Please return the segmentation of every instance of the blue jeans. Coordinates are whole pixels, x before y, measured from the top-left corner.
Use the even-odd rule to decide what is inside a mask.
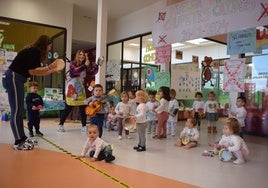
[[[11,115],[10,124],[15,140],[15,144],[18,144],[25,141],[28,138],[25,136],[24,129],[23,120],[24,100],[24,83],[28,80],[25,77],[8,69],[5,73],[2,78],[2,82],[3,86],[6,90],[8,95],[9,105],[10,103]]]
[[[105,114],[96,114],[96,116],[91,117],[90,120],[90,124],[93,124],[98,126],[99,135],[100,139],[102,137],[103,129],[103,125],[105,117]]]

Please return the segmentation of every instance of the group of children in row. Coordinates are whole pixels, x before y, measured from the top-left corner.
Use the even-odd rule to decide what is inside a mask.
[[[121,94],[121,101],[114,108],[113,105],[107,118],[108,122],[108,129],[118,129],[118,139],[122,140],[122,134],[124,130],[127,138],[130,138],[128,130],[124,129],[123,120],[128,116],[136,120],[136,129],[138,137],[138,144],[132,148],[139,152],[146,151],[146,128],[148,133],[154,133],[153,138],[158,139],[166,138],[169,132],[174,137],[177,123],[177,118],[179,107],[176,98],[176,91],[167,87],[160,87],[158,92],[160,99],[159,101],[155,100],[156,92],[146,92],[142,90],[137,91],[134,96],[130,91],[131,103],[129,99],[129,93],[124,90]],[[209,92],[208,96],[208,100],[205,104],[202,100],[202,93],[198,92],[195,95],[196,99],[193,105],[194,117],[189,117],[186,122],[186,126],[181,133],[179,138],[174,146],[189,148],[197,146],[199,137],[200,120],[205,114],[208,121],[208,133],[217,133],[216,122],[218,119],[218,103],[215,99],[215,92]],[[234,164],[243,164],[248,153],[247,147],[242,138],[244,132],[239,130],[244,127],[244,120],[246,115],[246,111],[244,107],[246,101],[244,97],[238,97],[236,104],[238,109],[230,114],[233,118],[229,118],[223,129],[223,136],[219,143],[213,146],[218,149],[225,148],[232,152],[236,158]],[[88,151],[92,161],[104,159],[107,163],[112,161],[116,158],[112,154],[112,150],[111,146],[101,139],[103,130],[103,123],[105,116],[105,111],[103,107],[95,116],[90,118],[90,125],[87,130],[88,139],[85,144],[82,152],[79,157],[84,157]],[[31,136],[34,124],[37,134],[43,135],[39,129],[39,123],[33,123],[37,120],[31,116],[35,115],[43,107],[40,99],[36,94],[38,87],[36,84],[30,84],[31,92],[35,99],[29,99],[27,105],[29,122],[28,125]],[[86,100],[88,105],[95,100],[100,99],[103,95],[103,89],[102,85],[96,84],[93,91],[94,95]],[[107,101],[102,101],[103,106]],[[39,101],[38,104],[33,102]],[[239,132],[240,136],[237,135]]]

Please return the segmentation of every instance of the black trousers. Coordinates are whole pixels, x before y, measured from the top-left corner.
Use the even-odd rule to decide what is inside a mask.
[[[66,119],[74,107],[75,106],[72,106],[65,104],[65,108],[62,112],[61,110],[60,119],[60,123],[58,124],[63,125]],[[79,110],[81,118],[82,126],[86,126],[86,122],[87,118],[85,111],[85,109],[86,105],[81,105],[83,106],[79,106]]]

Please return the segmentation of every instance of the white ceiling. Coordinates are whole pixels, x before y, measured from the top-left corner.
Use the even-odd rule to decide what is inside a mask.
[[[128,14],[136,11],[143,8],[160,1],[161,0],[106,0],[108,3],[108,18],[109,20],[114,19],[116,19]],[[77,11],[85,17],[92,18],[97,18],[97,12],[98,0],[64,0],[64,1],[75,4],[76,11]],[[72,51],[74,52],[79,49],[86,49],[91,48],[95,46],[96,45],[88,42],[86,42],[73,40],[72,43],[73,48]],[[225,34],[223,35],[215,36],[208,38],[225,44],[226,44],[226,35]]]
[[[108,19],[115,19],[128,14],[132,12],[134,12],[138,10],[160,1],[161,0],[106,0],[108,3]],[[63,0],[70,3],[72,3],[79,9],[81,13],[84,13],[84,15],[92,18],[96,18],[97,14],[98,0]]]

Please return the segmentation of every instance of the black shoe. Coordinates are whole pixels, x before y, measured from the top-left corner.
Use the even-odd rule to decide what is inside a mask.
[[[34,137],[34,135],[32,131],[30,131],[29,134],[30,137]]]
[[[105,158],[105,162],[109,163],[110,162],[116,159],[115,158],[112,154],[110,154]]]
[[[36,131],[36,135],[39,136],[41,136],[41,138],[44,134],[39,131]]]
[[[138,146],[134,146],[133,149],[136,150],[140,147],[141,147],[139,144]]]
[[[163,138],[167,138],[167,136],[166,135],[162,135],[161,134],[160,139]]]
[[[139,152],[146,151],[146,147],[144,146],[145,147],[139,146],[137,150],[137,152]]]
[[[151,138],[157,139],[160,139],[160,136],[156,135]]]

